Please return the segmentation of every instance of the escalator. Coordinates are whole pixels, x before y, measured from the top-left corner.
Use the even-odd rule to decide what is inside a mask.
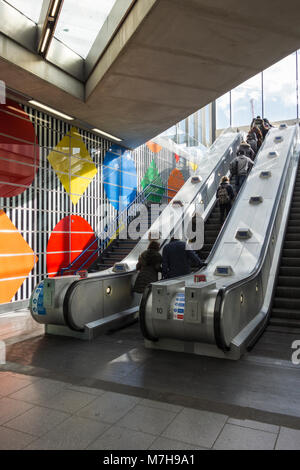
[[[144,294],[140,307],[140,319],[146,347],[150,348],[184,352],[236,360],[257,341],[271,318],[271,324],[295,327],[300,325],[300,183],[298,127],[283,124],[278,128],[272,128],[267,135],[246,183],[242,187],[224,224],[220,229],[218,218],[218,207],[213,209],[205,224],[205,243],[200,255],[208,265],[199,272],[199,276],[189,275],[153,283]],[[281,253],[282,255],[277,287],[274,289]]]
[[[154,214],[157,218],[149,224],[150,228],[139,240],[125,239],[118,238],[109,244],[86,275],[82,276],[77,274],[46,279],[38,285],[32,295],[30,302],[30,308],[33,318],[40,323],[45,324],[47,333],[62,334],[87,335],[89,339],[95,334],[99,334],[107,326],[119,322],[123,322],[132,315],[136,315],[138,312],[141,295],[131,292],[137,275],[136,266],[139,255],[149,246],[149,236],[154,238],[159,236],[161,249],[176,232],[181,227],[190,222],[197,206],[201,205],[205,212],[205,219],[209,217],[208,228],[205,241],[206,245],[212,242],[210,237],[216,237],[219,227],[217,220],[217,209],[213,209],[210,218],[209,213],[215,201],[215,195],[221,175],[228,173],[231,162],[242,139],[242,134],[230,130],[220,135],[201,162],[197,172],[194,176],[190,176],[178,192],[172,202],[166,206],[160,214]],[[149,221],[148,211],[147,216],[141,213],[140,225]],[[177,154],[183,151],[174,144],[171,150]],[[122,219],[117,219],[118,227],[122,226]]]
[[[272,326],[300,328],[300,165],[297,172],[295,185],[285,238],[280,262],[276,288],[271,312],[270,323]]]

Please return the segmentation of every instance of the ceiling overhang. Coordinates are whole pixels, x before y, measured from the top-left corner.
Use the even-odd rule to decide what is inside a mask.
[[[116,20],[117,16],[107,19],[106,27],[101,30],[85,62],[76,54],[54,38],[52,50],[46,61],[36,54],[37,30],[28,19],[16,11],[8,13],[7,4],[1,0],[0,15],[5,20],[1,26],[0,47],[0,78],[11,88],[68,114],[92,128],[98,128],[121,138],[126,146],[135,147],[151,138],[300,47],[300,33],[298,23],[300,9],[298,0],[272,0],[245,2],[238,0],[144,0],[123,0],[124,15],[121,23]],[[11,19],[19,26],[12,28]]]

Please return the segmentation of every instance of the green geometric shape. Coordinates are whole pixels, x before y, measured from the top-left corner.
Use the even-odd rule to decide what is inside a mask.
[[[160,176],[154,159],[153,159],[145,174],[143,179],[140,184],[144,190],[149,184],[154,182],[154,184],[162,188],[153,187],[155,186],[150,186],[146,189],[145,194],[153,193],[146,199],[150,202],[156,203],[160,203],[163,195],[165,191],[163,187],[162,189],[163,184],[162,180]]]

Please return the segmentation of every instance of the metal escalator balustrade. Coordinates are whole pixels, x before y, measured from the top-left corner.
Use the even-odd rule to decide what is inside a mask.
[[[271,313],[270,324],[275,326],[286,327],[295,327],[300,328],[300,167],[299,165],[297,173],[293,196],[284,242],[277,281],[277,286],[275,291]]]
[[[146,347],[188,352],[224,358],[239,359],[254,337],[262,331],[268,318],[278,258],[282,240],[282,223],[285,227],[285,209],[288,211],[295,170],[295,163],[300,156],[297,149],[298,129],[297,125],[289,128],[272,129],[268,134],[247,181],[240,191],[237,200],[226,221],[208,258],[208,266],[200,272],[205,275],[206,282],[195,284],[192,276],[181,277],[173,280],[154,283],[151,290],[145,295],[141,304],[140,315],[143,333],[146,338]],[[180,294],[184,305],[182,318],[178,318],[172,308],[174,298]],[[254,196],[261,198],[258,205],[250,203]],[[237,237],[238,233],[248,233],[246,238]],[[263,178],[261,174],[267,172],[269,178]]]

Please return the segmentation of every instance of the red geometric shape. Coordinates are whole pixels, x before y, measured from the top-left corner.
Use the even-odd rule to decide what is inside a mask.
[[[76,215],[71,215],[64,218],[56,225],[49,239],[47,247],[47,271],[50,278],[58,275],[61,269],[69,266],[69,264],[73,261],[91,244],[92,244],[84,255],[82,255],[78,261],[74,263],[71,269],[73,271],[79,268],[95,250],[97,246],[96,238],[93,229],[87,221],[81,217]],[[98,255],[96,253],[83,268],[86,269],[96,260]]]
[[[185,181],[183,176],[181,172],[176,168],[171,172],[171,173],[168,180],[168,189],[169,187],[168,195],[171,199],[172,198],[176,195],[180,188],[184,185]]]
[[[175,153],[175,159],[177,163],[178,163],[180,159],[179,155]]]
[[[0,125],[1,133],[6,135],[0,135],[0,197],[10,197],[18,195],[25,191],[31,185],[38,167],[39,161],[39,146],[34,127],[27,113],[16,103],[8,99],[5,105],[0,105]]]

